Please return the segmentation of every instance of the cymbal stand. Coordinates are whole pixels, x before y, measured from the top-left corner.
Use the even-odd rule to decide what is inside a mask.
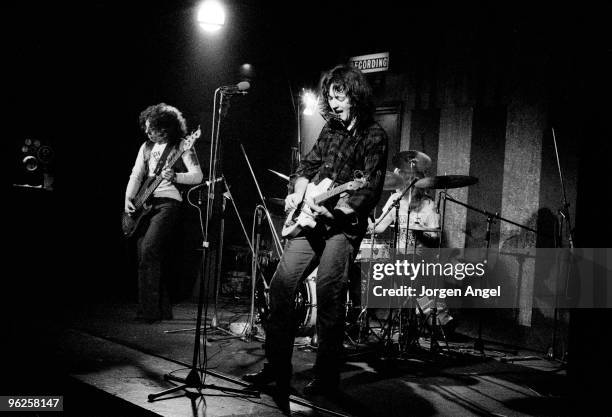
[[[415,178],[392,203],[374,225],[373,229],[375,229],[394,208],[396,212],[396,218],[394,226],[394,236],[393,240],[394,248],[394,257],[399,247],[399,229],[400,217],[399,215],[400,203],[402,199],[411,189],[418,180],[418,178]],[[394,326],[393,309],[389,305],[389,313],[387,317],[385,330],[383,332],[381,340],[384,345],[388,346],[392,344],[392,330]]]
[[[248,323],[247,323],[243,340],[250,341],[255,337],[254,323],[255,309],[255,296],[257,276],[258,271],[260,271],[258,261],[261,233],[261,210],[265,208],[259,204],[255,210],[255,217],[253,227],[254,237],[253,235],[254,248],[251,266],[251,297],[249,317]],[[265,286],[266,284],[265,279],[262,277]]]
[[[371,334],[375,336],[379,341],[381,340],[380,335],[373,331],[369,323],[370,317],[368,311],[369,294],[371,270],[374,260],[373,256],[374,252],[376,237],[374,229],[371,234],[372,237],[370,245],[370,257],[368,260],[368,269],[366,274],[365,297],[361,299],[362,303],[361,310],[358,315],[356,320],[358,328],[358,334],[356,344],[365,343]],[[359,285],[361,286],[361,275]]]
[[[280,257],[283,253],[283,247],[280,238],[277,233],[271,218],[270,212],[267,208],[266,203],[251,165],[248,157],[246,153],[242,144],[239,145],[247,163],[249,169],[252,176],[262,204],[260,205],[262,206],[268,222],[278,256]]]
[[[283,246],[272,221],[270,213],[267,207],[260,187],[248,157],[242,144],[240,144],[240,147],[253,179],[261,201],[261,204],[256,207],[258,227],[260,224],[260,209],[265,214],[277,253],[280,258],[283,253]],[[259,243],[257,242],[256,247],[253,248],[252,278],[251,299],[251,309],[249,317],[249,324],[244,337],[244,341],[250,341],[254,335],[253,331],[254,309],[256,282],[256,274],[260,275],[264,285],[267,291],[267,284],[258,263],[258,259]],[[259,234],[256,239],[259,240]]]

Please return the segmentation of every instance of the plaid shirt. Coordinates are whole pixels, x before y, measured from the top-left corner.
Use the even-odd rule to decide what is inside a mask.
[[[339,185],[353,180],[355,170],[362,171],[367,181],[366,186],[356,191],[347,198],[340,199],[336,206],[348,205],[355,210],[358,218],[364,219],[379,201],[381,194],[385,176],[387,157],[387,136],[381,126],[375,122],[365,128],[349,132],[339,121],[331,120],[326,123],[312,149],[302,160],[295,174],[296,177],[304,177],[316,183],[325,178],[335,179],[335,185]]]

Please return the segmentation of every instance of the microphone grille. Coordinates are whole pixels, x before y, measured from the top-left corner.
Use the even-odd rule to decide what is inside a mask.
[[[239,91],[244,91],[249,89],[250,87],[250,83],[247,81],[242,81],[237,84],[237,86]]]

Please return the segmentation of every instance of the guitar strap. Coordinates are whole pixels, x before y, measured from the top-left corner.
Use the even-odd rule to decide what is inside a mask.
[[[158,162],[154,171],[154,176],[158,176],[161,172],[162,171],[168,156],[173,149],[174,149],[174,145],[167,144]]]

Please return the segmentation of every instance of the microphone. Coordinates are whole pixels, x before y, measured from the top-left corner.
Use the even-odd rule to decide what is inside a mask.
[[[224,86],[220,87],[221,92],[224,94],[240,94],[245,95],[249,92],[246,91],[250,88],[250,83],[247,81],[242,81],[235,85]]]

